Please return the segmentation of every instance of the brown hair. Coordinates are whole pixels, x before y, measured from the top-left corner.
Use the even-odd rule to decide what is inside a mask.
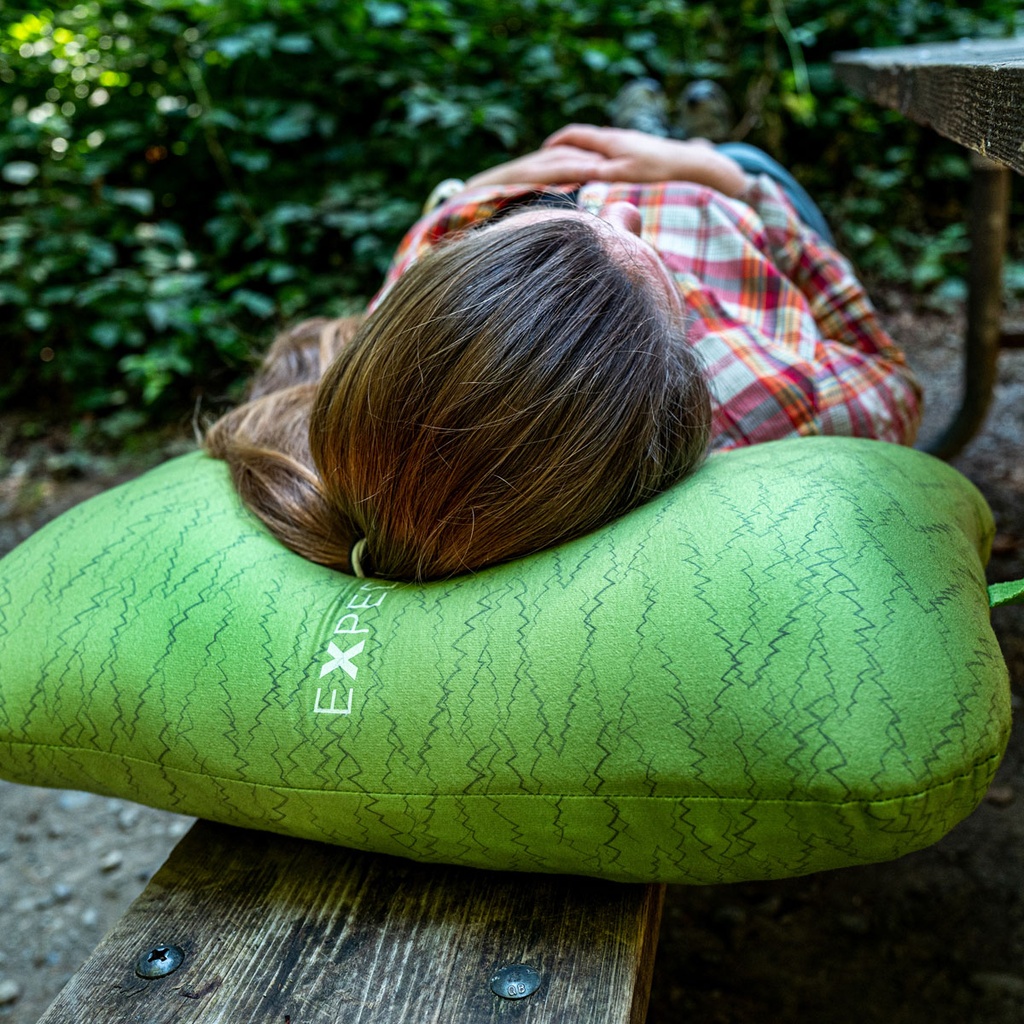
[[[378,308],[359,325],[317,322],[277,341],[250,402],[218,422],[207,437],[208,451],[228,460],[241,497],[285,544],[314,561],[348,571],[352,542],[365,537],[373,575],[415,580],[444,578],[532,552],[595,529],[677,481],[701,461],[708,442],[710,407],[707,385],[667,303],[641,274],[610,250],[600,231],[582,219],[561,218],[493,231],[473,232],[424,256],[403,274]],[[298,367],[302,382],[274,391]],[[326,366],[318,387],[309,382]]]

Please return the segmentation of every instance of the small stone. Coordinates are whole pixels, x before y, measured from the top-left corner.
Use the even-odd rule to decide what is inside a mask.
[[[26,896],[14,902],[13,909],[17,915],[27,914],[37,909],[37,897],[33,896]]]
[[[64,837],[66,833],[63,827],[55,823],[51,823],[47,829],[47,837],[51,839],[60,839]]]
[[[870,923],[868,919],[865,915],[856,913],[845,913],[839,915],[838,922],[843,929],[857,935],[866,935],[870,930]]]
[[[997,555],[1010,554],[1016,551],[1022,544],[1021,540],[1015,536],[1007,533],[997,533],[993,539],[992,544],[992,554]]]
[[[57,903],[65,903],[71,900],[74,895],[73,889],[68,885],[64,883],[56,883],[51,890],[53,900]]]
[[[111,872],[120,867],[123,862],[123,854],[118,850],[111,850],[100,859],[99,866],[101,871],[107,873]]]
[[[21,997],[21,987],[16,981],[9,979],[5,980],[0,980],[0,1006],[6,1006],[14,1003]]]
[[[44,460],[44,465],[48,474],[55,480],[66,480],[83,476],[90,469],[88,457],[84,453],[74,450],[65,452],[54,452],[47,455]]]
[[[932,886],[929,880],[925,878],[917,876],[911,876],[905,879],[903,888],[906,894],[911,897],[920,898],[929,895],[932,890]]]
[[[83,926],[87,928],[92,928],[96,927],[99,921],[99,915],[97,910],[93,907],[88,907],[82,913],[80,919]]]
[[[747,911],[741,906],[733,904],[726,904],[716,909],[714,913],[714,920],[716,924],[728,927],[735,927],[745,924],[747,920]]]
[[[77,791],[62,791],[57,799],[58,807],[62,810],[68,811],[77,810],[82,808],[91,801],[92,795],[88,793]]]
[[[781,896],[775,894],[762,901],[756,908],[757,912],[768,917],[776,917],[782,909],[783,903]]]
[[[986,802],[994,806],[1002,808],[1008,806],[1014,802],[1015,798],[1015,790],[1011,785],[1005,784],[995,784],[990,786],[985,796]]]
[[[972,985],[984,994],[995,995],[1007,995],[1017,997],[1024,997],[1024,977],[1008,973],[996,972],[977,972],[971,976],[970,980]]]
[[[125,807],[119,811],[117,820],[119,828],[124,831],[128,831],[135,827],[139,820],[140,816],[139,808],[134,807]]]

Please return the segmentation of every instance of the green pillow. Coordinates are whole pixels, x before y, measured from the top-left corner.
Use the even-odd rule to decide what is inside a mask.
[[[713,882],[780,877],[896,857],[934,842],[977,806],[1007,743],[1010,720],[1007,670],[990,626],[984,572],[993,526],[985,501],[957,471],[920,452],[872,441],[815,438],[772,443],[715,456],[692,478],[600,531],[546,552],[449,582],[415,585],[356,579],[309,563],[281,547],[238,503],[224,465],[198,453],[180,458],[66,513],[0,561],[0,775],[22,783],[88,789],[220,821],[420,859],[513,870],[580,873],[630,881]]]

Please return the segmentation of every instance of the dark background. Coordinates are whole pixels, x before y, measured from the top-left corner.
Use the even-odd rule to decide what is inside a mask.
[[[724,87],[735,105],[735,136],[760,145],[787,164],[820,201],[841,243],[868,282],[898,283],[923,305],[951,309],[963,295],[965,151],[850,94],[833,81],[829,61],[835,50],[1013,33],[1016,0],[714,0],[225,0],[214,5],[187,0],[85,0],[79,3],[5,5],[0,43],[0,404],[26,413],[25,432],[56,422],[73,424],[77,438],[116,447],[143,431],[219,408],[277,328],[301,316],[350,312],[376,290],[390,253],[435,183],[448,176],[462,177],[535,146],[564,122],[606,120],[606,105],[625,81],[652,75],[675,97],[689,80],[708,76]],[[1018,231],[1006,282],[1013,292],[1024,292]]]

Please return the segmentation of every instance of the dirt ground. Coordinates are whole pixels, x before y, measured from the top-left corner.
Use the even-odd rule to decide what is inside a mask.
[[[648,1023],[854,1024],[1017,1024],[1024,1015],[1024,764],[1019,719],[1007,756],[989,796],[977,811],[935,847],[896,862],[778,882],[716,887],[669,887]],[[49,791],[0,782],[0,1022],[34,1023],[60,988],[141,889],[189,824],[187,819],[129,803],[71,791]],[[954,464],[980,487],[996,513],[999,535],[990,570],[991,581],[1024,577],[1024,350],[1005,353],[994,405],[985,429]],[[0,513],[0,555],[64,508],[139,470],[136,462],[79,460],[56,439],[15,445],[10,423],[0,420]],[[905,345],[930,394],[924,437],[935,434],[955,406],[962,318],[920,311],[896,294],[883,303],[892,332]],[[1024,693],[1024,607],[994,611],[993,620],[1010,668],[1017,708]]]

